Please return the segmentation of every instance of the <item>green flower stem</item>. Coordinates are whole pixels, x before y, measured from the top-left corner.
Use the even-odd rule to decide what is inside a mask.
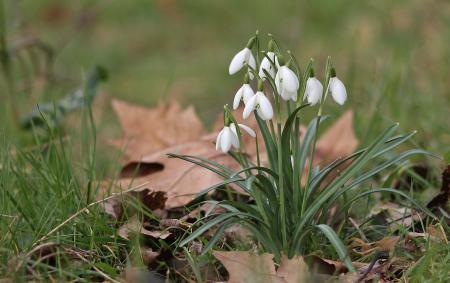
[[[287,238],[286,232],[287,233],[286,229],[285,198],[283,176],[282,150],[281,141],[281,136],[278,139],[277,143],[278,151],[278,168],[279,180],[278,185],[280,201],[280,210],[281,224],[282,244],[284,248],[285,246]],[[277,122],[277,127],[279,135],[281,135],[281,127],[281,123]]]
[[[278,181],[278,189],[280,205],[280,215],[281,227],[282,245],[284,249],[286,247],[287,237],[286,216],[285,203],[284,180],[282,156],[283,152],[282,143],[282,139],[281,116],[281,105],[279,96],[275,88],[274,90],[276,109],[277,129],[277,133],[278,137],[277,142],[277,148],[278,156],[277,154],[279,180]]]
[[[298,116],[297,115],[295,122],[294,130],[293,153],[293,158],[294,162],[293,167],[293,200],[295,212],[295,216],[299,215],[300,213],[299,200],[300,202],[300,181],[301,175],[298,174],[299,170],[298,165],[299,167],[298,161],[297,163],[298,158],[299,148],[300,124],[300,120]]]
[[[308,188],[311,174],[312,173],[313,161],[315,153],[317,140],[318,132],[320,123],[321,115],[321,106],[318,112],[317,119],[314,136],[312,150],[310,157],[308,171],[308,175],[307,182],[305,186],[305,189],[303,193],[303,197],[301,211],[300,216],[302,217],[304,213],[306,205],[306,201]]]

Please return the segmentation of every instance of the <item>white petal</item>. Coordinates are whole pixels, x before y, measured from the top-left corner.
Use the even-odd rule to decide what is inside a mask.
[[[276,68],[279,69],[280,67],[278,60],[278,59],[275,54],[274,52],[268,52],[268,55],[273,62],[274,60]]]
[[[297,102],[297,96],[298,96],[297,92],[288,92],[288,95],[289,99],[290,99],[295,102],[296,100]]]
[[[275,59],[275,63],[277,66],[278,62],[278,61],[274,53],[272,52],[267,52],[267,54],[263,59],[260,66],[259,72],[259,76],[264,80],[266,79],[266,75],[263,70],[265,69],[269,74],[273,79],[275,75],[275,70],[272,64],[270,60],[274,61]]]
[[[282,99],[286,101],[290,99],[291,97],[291,93],[286,90],[283,90],[280,94],[280,95],[282,98]]]
[[[264,80],[266,79],[266,75],[263,70],[265,70],[270,73],[271,68],[270,63],[270,61],[265,57],[264,57],[261,63],[259,71],[259,77],[263,79]]]
[[[251,113],[252,113],[255,108],[257,101],[257,95],[254,95],[254,96],[250,98],[245,106],[243,113],[243,118],[246,119],[248,118]]]
[[[221,137],[223,130],[221,130],[218,135],[216,141],[216,150],[219,150],[221,141]]]
[[[314,77],[310,77],[307,81],[306,90],[306,94],[308,101],[311,105],[313,105],[317,104],[320,100],[322,96],[323,88],[322,84]]]
[[[232,132],[237,135],[237,132],[236,127],[234,123],[231,123],[230,126],[229,126]]]
[[[233,109],[236,110],[239,106],[239,104],[243,96],[244,85],[236,92],[233,102]]]
[[[295,92],[298,90],[299,86],[299,82],[297,77],[295,73],[290,69],[286,66],[282,66],[279,71],[282,71],[281,76],[283,87],[285,89],[290,92]]]
[[[248,56],[246,62],[248,65],[254,69],[256,69],[256,62],[254,57],[252,53],[251,54],[251,50],[247,48],[248,52]]]
[[[240,146],[239,139],[237,135],[237,134],[232,133],[231,136],[231,140],[230,138],[231,143],[234,148],[239,149]]]
[[[229,127],[224,127],[223,132],[221,136],[221,148],[224,153],[228,152],[230,150],[231,146],[231,141],[233,133]]]
[[[238,124],[240,128],[246,131],[250,136],[255,137],[256,137],[256,134],[254,130],[247,126],[242,124]]]
[[[277,92],[281,94],[282,90],[282,86],[281,73],[282,72],[281,69],[278,69],[278,71],[275,77],[275,83],[277,91]]]
[[[257,111],[258,116],[263,120],[270,120],[269,118],[265,116],[265,114],[260,110],[262,109],[258,108]]]
[[[260,92],[255,95],[258,95],[258,100],[259,108],[265,119],[263,120],[269,120],[273,118],[273,109],[271,104],[269,100],[265,95]]]
[[[244,84],[242,88],[243,88],[243,100],[245,105],[249,100],[250,98],[254,96],[254,94],[253,90],[249,84]]]
[[[246,62],[246,56],[248,56],[248,48],[244,48],[244,49],[238,52],[233,58],[229,66],[229,74],[232,75],[236,73],[244,66],[244,62]]]
[[[345,102],[347,98],[347,94],[346,89],[344,85],[341,80],[340,80],[336,77],[334,77],[330,79],[330,91],[333,98],[338,104],[343,105]]]

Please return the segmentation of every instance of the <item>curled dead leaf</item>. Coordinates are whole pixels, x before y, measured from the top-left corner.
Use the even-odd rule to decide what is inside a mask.
[[[127,222],[120,227],[118,231],[118,235],[125,239],[129,240],[129,237],[130,233],[135,233],[151,237],[151,238],[160,239],[165,239],[167,238],[172,234],[168,231],[164,231],[150,230],[146,229],[144,224],[140,221],[136,215],[135,215],[130,218],[129,218]]]
[[[391,253],[393,252],[397,243],[399,242],[400,238],[399,236],[389,236],[377,241],[372,243],[368,243],[361,239],[357,238],[351,238],[352,242],[349,247],[352,247],[354,252],[361,255],[365,255],[370,254],[377,251],[385,251]]]

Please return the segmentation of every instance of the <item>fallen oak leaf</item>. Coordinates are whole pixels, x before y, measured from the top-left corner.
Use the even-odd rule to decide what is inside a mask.
[[[299,256],[289,259],[283,254],[278,269],[275,268],[275,264],[273,260],[273,255],[268,253],[258,254],[246,251],[214,251],[213,254],[224,266],[227,270],[229,275],[228,283],[251,283],[255,282],[262,283],[300,283],[307,282],[307,280],[310,276],[308,269],[303,257]]]
[[[353,110],[347,110],[337,121],[322,134],[318,140],[314,162],[316,164],[328,163],[336,159],[348,156],[354,152],[358,145],[358,139],[357,139],[353,129]]]
[[[205,134],[205,130],[193,107],[190,106],[183,110],[177,102],[173,101],[167,104],[161,104],[157,107],[151,109],[136,105],[116,99],[112,100],[112,106],[118,118],[123,131],[123,135],[122,139],[109,141],[109,143],[117,147],[124,149],[125,156],[130,160],[139,160],[141,157],[171,146],[193,141]]]
[[[276,275],[277,277],[276,282],[283,283],[302,283],[306,282],[309,272],[308,267],[305,262],[302,256],[296,256],[290,260],[286,255],[282,255],[280,266],[277,270]]]
[[[164,170],[133,178],[123,178],[118,180],[116,190],[128,187],[132,184],[148,182],[150,191],[159,191],[167,193],[167,200],[165,204],[166,209],[183,206],[192,201],[196,195],[208,187],[223,181],[222,177],[209,170],[192,163],[176,158],[167,158],[167,153],[174,153],[184,155],[200,156],[209,159],[227,167],[234,168],[238,167],[237,162],[229,156],[215,150],[214,146],[210,141],[200,140],[200,141],[183,144],[168,148],[144,157],[139,161],[131,161],[136,164],[163,164]]]
[[[266,253],[260,255],[242,251],[234,251],[224,252],[214,251],[213,254],[224,266],[227,270],[229,275],[228,283],[249,283],[253,282],[268,283],[274,282],[276,278],[276,272],[272,254]]]

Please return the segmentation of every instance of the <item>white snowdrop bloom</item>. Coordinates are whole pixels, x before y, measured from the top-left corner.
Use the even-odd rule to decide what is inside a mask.
[[[275,81],[276,87],[278,92],[285,101],[291,100],[296,101],[297,99],[297,92],[299,88],[299,81],[294,71],[286,66],[281,66],[278,71],[275,77]]]
[[[237,132],[236,127],[234,123],[232,123],[228,126],[225,126],[219,133],[216,140],[216,150],[220,150],[225,153],[226,153],[233,147],[238,150],[240,146],[239,139]],[[253,137],[256,137],[256,133],[249,127],[245,125],[241,124],[238,124],[239,127],[244,130],[250,135]]]
[[[243,129],[246,132],[251,136],[254,137],[256,137],[256,132],[254,130],[247,126],[243,124],[240,124],[238,123],[239,128]],[[234,123],[233,123],[231,125],[230,123],[230,128],[237,136],[237,132],[236,127]]]
[[[248,47],[245,47],[245,48],[238,52],[233,58],[229,66],[229,74],[232,75],[238,72],[239,71],[247,64],[251,67],[255,69],[256,67],[256,62],[254,57],[251,51]],[[253,74],[249,73],[251,79],[253,78]]]
[[[347,98],[347,94],[346,89],[342,81],[336,77],[331,77],[333,78],[330,78],[329,86],[329,90],[333,98],[338,104],[343,105],[345,102]]]
[[[245,106],[243,113],[243,117],[244,119],[248,118],[251,113],[256,109],[259,116],[264,120],[269,120],[273,118],[273,109],[271,104],[269,100],[264,94],[262,91],[258,91],[253,97],[249,99],[249,100]]]
[[[309,77],[306,83],[305,98],[311,105],[314,105],[320,102],[322,95],[323,91],[323,87],[320,81],[314,77]]]
[[[243,100],[244,104],[247,104],[248,100],[254,95],[254,92],[250,85],[248,83],[244,83],[240,89],[236,92],[233,102],[233,109],[236,110],[239,106],[240,101]]]
[[[265,69],[273,79],[275,75],[275,69],[271,62],[271,61],[274,62],[276,67],[279,68],[279,65],[278,60],[274,52],[267,52],[266,57],[265,55],[263,59],[261,62],[259,70],[259,77],[264,80],[266,79],[266,75],[264,72]]]
[[[239,148],[239,141],[237,135],[231,130],[229,126],[225,126],[219,133],[216,140],[216,150],[220,150],[225,153],[229,151],[231,148],[231,146],[234,146],[235,148]]]

